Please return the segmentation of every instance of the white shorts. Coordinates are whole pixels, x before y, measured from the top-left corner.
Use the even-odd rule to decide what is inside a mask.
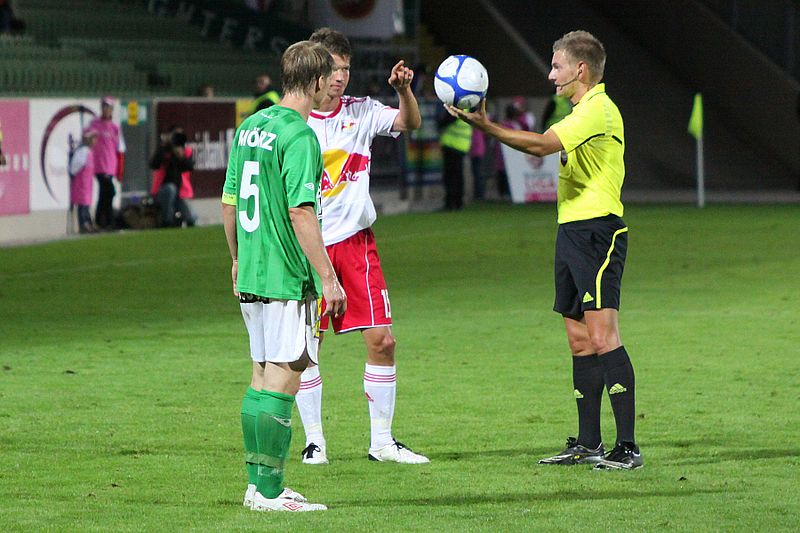
[[[316,298],[303,301],[274,299],[266,303],[259,302],[247,303],[239,303],[249,336],[251,357],[254,362],[289,363],[299,360],[306,352],[313,363],[317,363],[319,339],[319,312]]]

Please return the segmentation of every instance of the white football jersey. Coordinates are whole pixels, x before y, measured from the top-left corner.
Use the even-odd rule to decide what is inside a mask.
[[[311,112],[308,123],[316,134],[322,150],[324,169],[321,185],[322,232],[325,245],[337,243],[372,225],[376,218],[376,212],[369,193],[371,158],[371,143],[376,135],[398,137],[400,132],[391,132],[392,126],[400,110],[385,105],[368,97],[358,98],[343,95],[337,108],[329,113]]]

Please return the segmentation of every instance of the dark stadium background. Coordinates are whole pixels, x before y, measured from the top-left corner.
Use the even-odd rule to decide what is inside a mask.
[[[481,60],[490,73],[489,108],[496,118],[513,96],[523,96],[538,119],[553,89],[546,78],[552,42],[568,30],[583,28],[597,35],[606,46],[609,57],[604,81],[625,118],[627,149],[624,200],[693,202],[696,176],[695,141],[686,131],[694,94],[702,92],[705,105],[705,182],[710,202],[798,201],[800,182],[800,83],[800,8],[797,1],[681,0],[666,3],[631,0],[566,0],[556,3],[519,0],[288,1],[224,0],[17,0],[9,2],[23,26],[0,36],[0,122],[4,151],[12,164],[0,169],[4,191],[29,189],[28,205],[17,197],[14,208],[0,207],[0,243],[64,236],[65,147],[42,149],[41,139],[14,139],[35,122],[17,112],[19,102],[51,99],[97,108],[100,95],[115,95],[128,147],[118,210],[145,199],[151,182],[146,162],[159,141],[159,134],[178,122],[186,128],[200,163],[194,175],[201,224],[219,223],[215,201],[223,179],[227,139],[247,109],[255,75],[268,71],[277,83],[279,54],[290,43],[307,37],[324,16],[366,27],[369,37],[355,36],[350,94],[372,94],[391,104],[394,95],[385,82],[392,64],[401,57],[421,72],[424,65],[430,73],[449,53],[467,53]],[[435,209],[440,203],[441,187],[436,174],[416,177],[406,164],[405,143],[378,138],[373,149],[373,192],[382,212]],[[482,167],[490,199],[497,193],[494,184],[494,146],[490,146]],[[41,198],[43,173],[61,189],[61,198]],[[399,7],[393,20],[376,24],[369,19],[389,4]],[[205,84],[215,87],[214,100],[199,98],[198,89]],[[427,96],[431,106],[439,106],[434,97]],[[468,202],[472,173],[468,170]]]

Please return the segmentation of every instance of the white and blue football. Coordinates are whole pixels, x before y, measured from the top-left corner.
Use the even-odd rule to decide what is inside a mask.
[[[488,89],[489,80],[487,71],[479,61],[467,55],[452,55],[442,62],[437,69],[434,80],[434,88],[437,96],[443,103],[456,106],[461,109],[467,109],[476,108],[484,98]]]

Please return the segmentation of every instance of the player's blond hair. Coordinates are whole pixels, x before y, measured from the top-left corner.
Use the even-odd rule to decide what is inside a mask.
[[[603,78],[606,55],[605,49],[602,43],[589,32],[581,30],[568,32],[564,35],[553,44],[553,52],[559,51],[563,51],[571,60],[576,62],[580,61],[585,62],[588,66],[592,76],[592,81],[598,82]]]
[[[300,41],[287,48],[281,59],[281,68],[282,88],[284,93],[304,93],[321,77],[329,77],[333,70],[334,64],[331,55],[322,45],[308,41]]]

